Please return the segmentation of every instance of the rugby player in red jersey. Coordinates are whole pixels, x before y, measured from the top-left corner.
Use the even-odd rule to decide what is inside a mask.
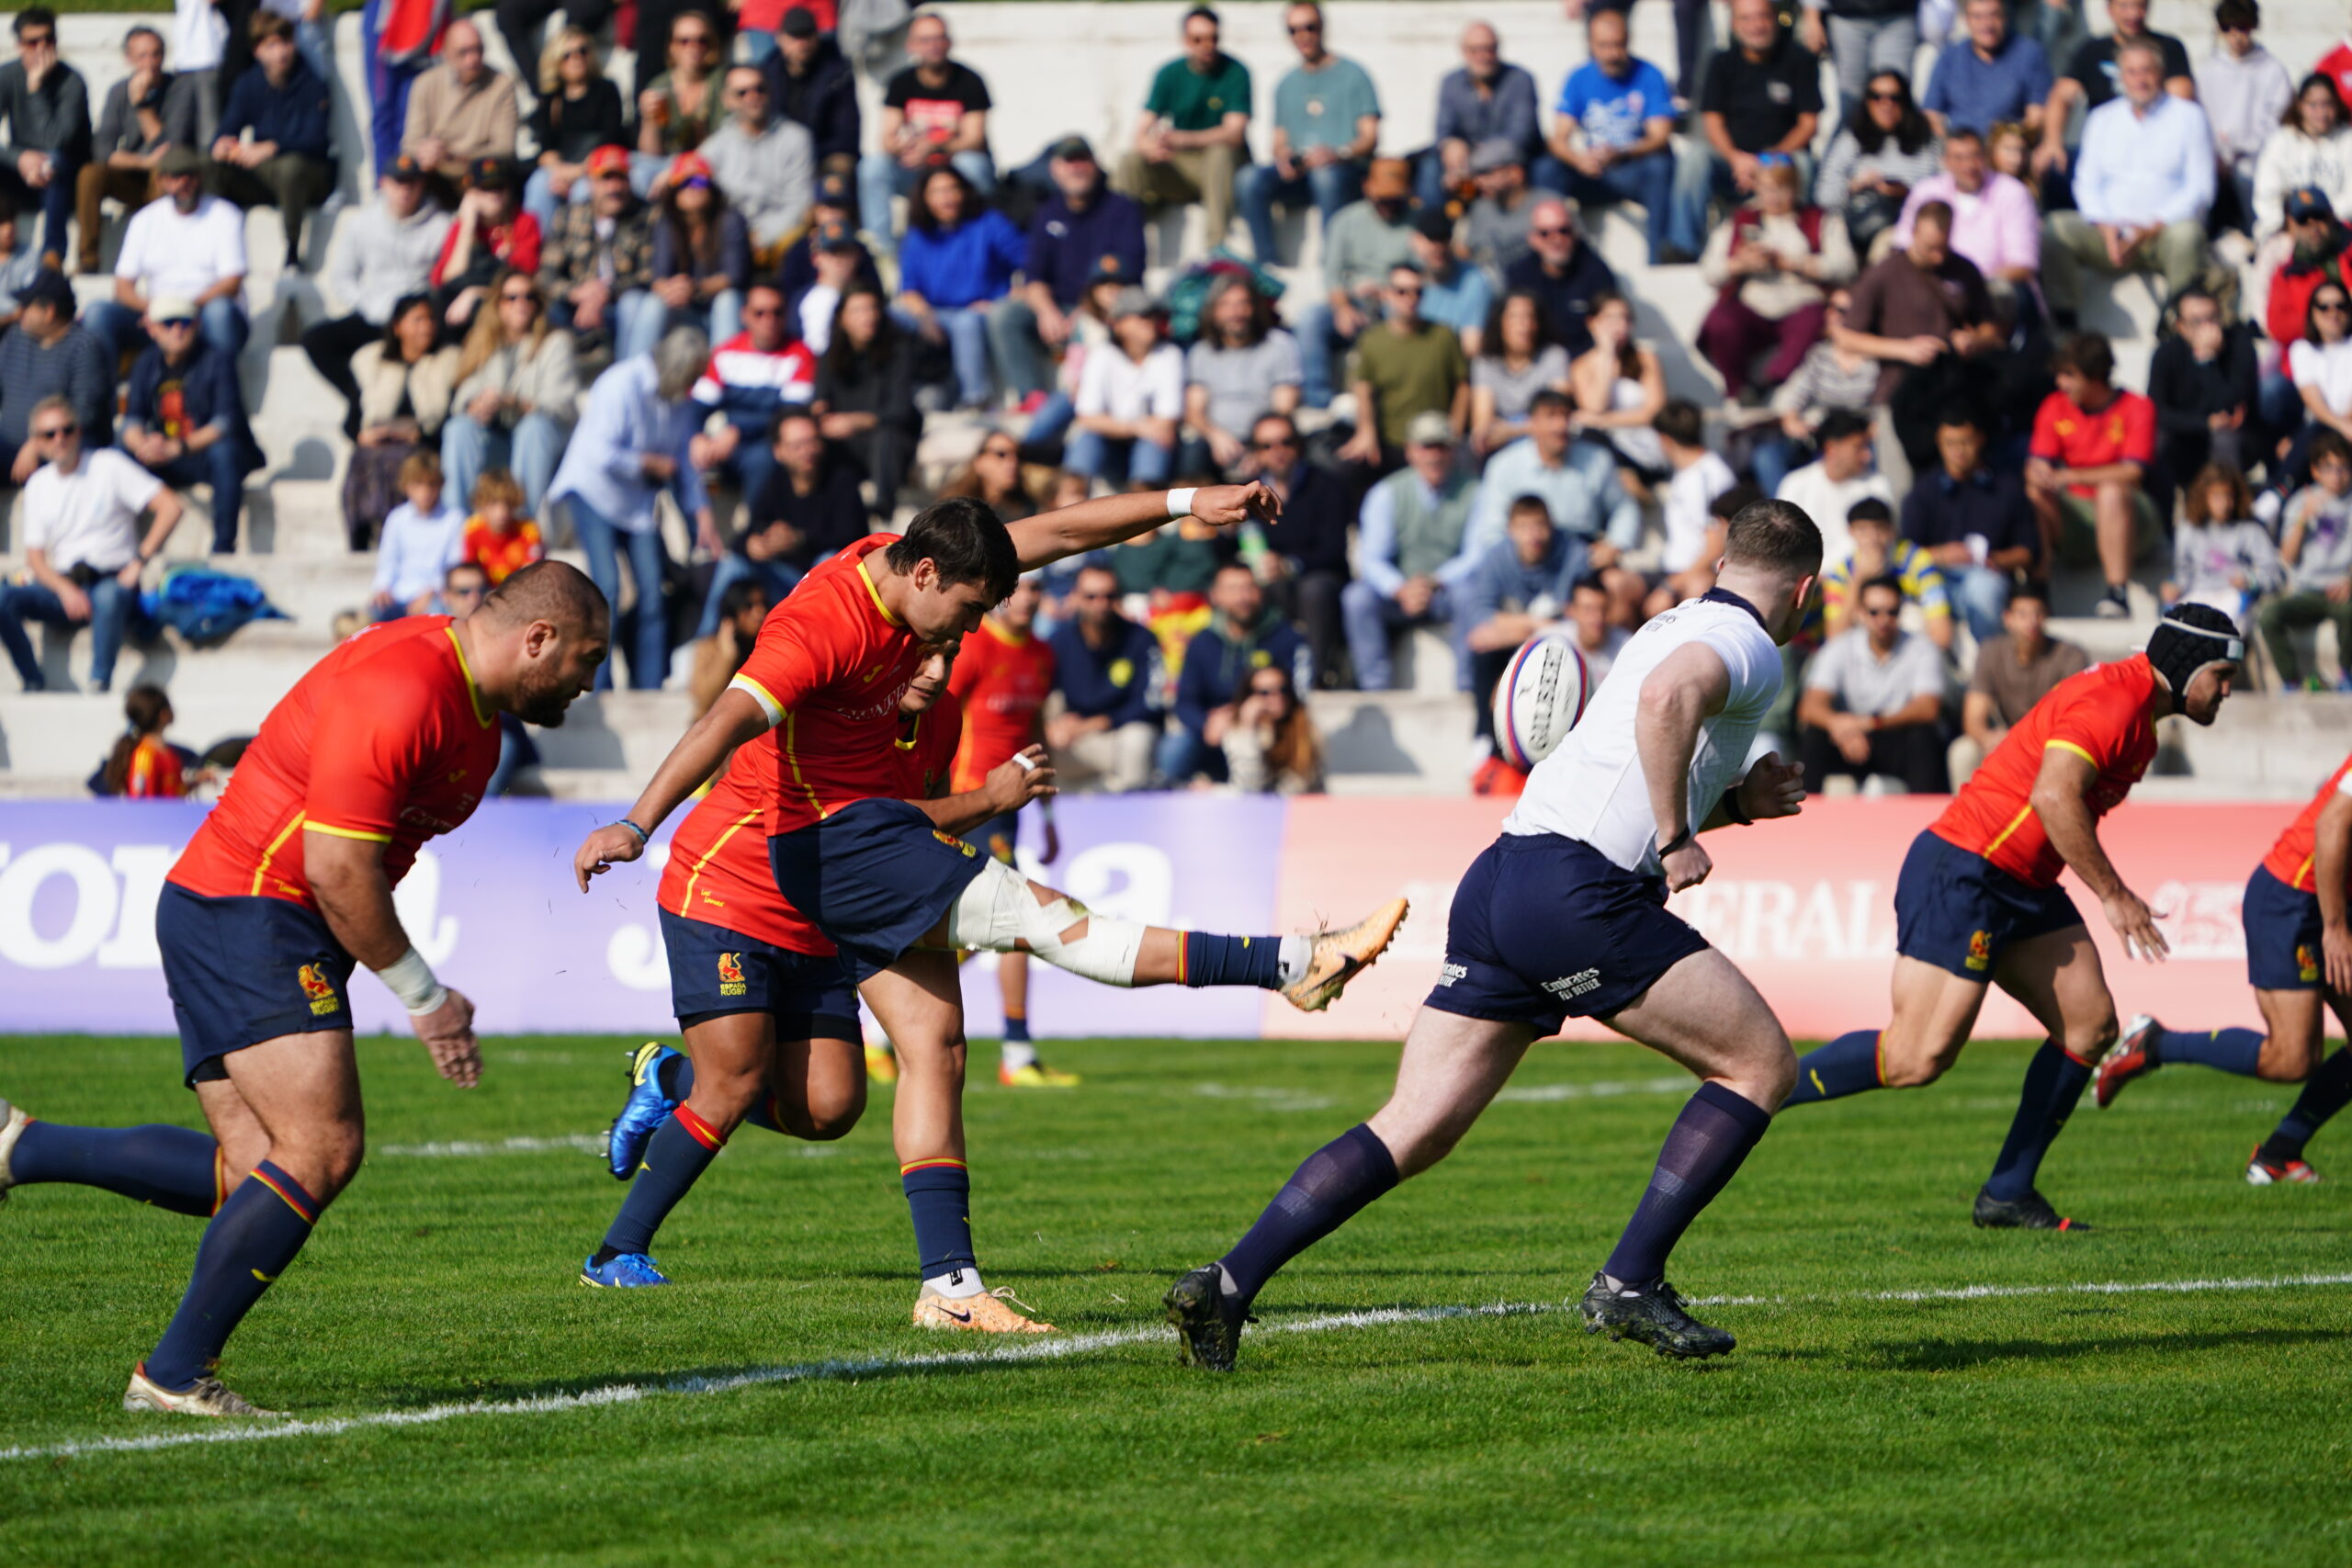
[[[444,1077],[466,1089],[481,1075],[469,1000],[439,982],[403,931],[391,895],[425,840],[455,829],[471,815],[499,758],[501,713],[550,728],[591,684],[607,649],[608,604],[587,577],[568,565],[545,561],[514,573],[466,620],[418,615],[369,627],[327,654],[270,710],[222,795],[166,878],[153,926],[183,1045],[184,1068],[214,1136],[178,1128],[84,1129],[35,1122],[0,1101],[0,1188],[58,1180],[95,1186],[209,1218],[183,1302],[160,1343],[130,1375],[124,1408],[211,1416],[268,1416],[219,1382],[214,1370],[230,1334],[300,1251],[321,1213],[357,1172],[365,1139],[347,984],[355,965],[371,968],[408,1009],[416,1033]]]
[[[2110,1105],[2125,1085],[2163,1065],[2194,1062],[2245,1077],[2306,1085],[2292,1107],[2249,1158],[2245,1176],[2251,1185],[2312,1183],[2321,1178],[2303,1157],[2305,1145],[2352,1097],[2352,1055],[2341,1049],[2323,1064],[2326,1014],[2331,1010],[2352,1030],[2352,916],[2347,915],[2347,880],[2352,880],[2352,758],[2335,770],[2251,874],[2242,914],[2249,974],[2268,1032],[2241,1027],[2195,1032],[2166,1029],[2151,1016],[2135,1016],[2098,1069],[2094,1094],[2101,1109]]]
[[[837,946],[876,1018],[898,1047],[901,1075],[893,1126],[922,1269],[914,1321],[923,1326],[1018,1333],[1040,1328],[984,1291],[973,1252],[962,1118],[963,1023],[956,951],[1024,951],[1103,984],[1260,985],[1310,1010],[1325,1006],[1385,949],[1407,910],[1399,898],[1347,931],[1285,939],[1182,932],[1096,916],[965,844],[897,794],[897,698],[929,646],[957,643],[1028,570],[1134,536],[1188,513],[1221,527],[1275,517],[1280,504],[1264,484],[1103,497],[1006,526],[983,502],[944,500],[918,515],[904,536],[869,536],[820,564],[767,618],[752,652],[726,692],[678,743],[627,817],[591,834],[574,858],[580,888],[612,864],[639,858],[649,836],[739,745],[769,737],[756,756],[772,772],[769,857],[781,893]],[[649,1162],[699,1169],[715,1152],[666,1124],[648,1146]]]
[[[2186,603],[2165,612],[2143,653],[2067,678],[2028,712],[1906,855],[1895,893],[1898,955],[1892,982],[1893,1019],[1884,1029],[1849,1032],[1802,1057],[1792,1107],[1883,1088],[1919,1088],[1943,1075],[1965,1045],[1990,985],[2018,999],[2049,1033],[2029,1067],[2018,1111],[1989,1178],[1973,1202],[1978,1227],[2080,1230],[2085,1224],[2061,1216],[2035,1186],[2040,1165],[2119,1031],[2098,949],[2059,876],[2069,868],[2096,897],[2128,955],[2161,962],[2168,949],[2147,904],[2122,881],[2098,840],[2098,821],[2123,801],[2157,753],[2155,721],[2175,713],[2210,726],[2238,677],[2245,648],[2232,617],[2211,607]]]

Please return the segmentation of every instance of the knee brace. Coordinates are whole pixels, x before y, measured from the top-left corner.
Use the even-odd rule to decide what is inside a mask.
[[[1001,953],[1016,951],[1021,943],[1041,959],[1086,978],[1123,987],[1131,986],[1145,929],[1140,922],[1104,919],[1065,897],[1041,906],[1020,872],[993,861],[967,887],[951,912],[947,934],[957,948]],[[1087,935],[1067,943],[1060,933],[1081,921],[1087,922]]]

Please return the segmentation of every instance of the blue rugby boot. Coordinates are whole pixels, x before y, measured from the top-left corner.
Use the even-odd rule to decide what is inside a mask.
[[[673,1282],[661,1272],[650,1255],[641,1253],[619,1254],[604,1263],[597,1263],[593,1256],[584,1261],[580,1279],[584,1285],[599,1288],[628,1288],[669,1285]]]
[[[659,1043],[650,1042],[630,1053],[628,1075],[629,1092],[626,1103],[608,1132],[607,1157],[610,1172],[616,1179],[627,1181],[636,1173],[647,1143],[664,1120],[675,1110],[678,1102],[667,1097],[662,1089],[662,1068],[668,1061],[681,1059],[681,1053]]]

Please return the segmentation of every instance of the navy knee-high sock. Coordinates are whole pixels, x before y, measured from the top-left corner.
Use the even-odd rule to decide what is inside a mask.
[[[928,1280],[966,1268],[978,1271],[969,1220],[970,1180],[967,1162],[950,1156],[902,1165],[902,1190],[910,1209],[917,1246],[921,1277]]]
[[[1194,988],[1219,986],[1252,986],[1271,989],[1279,989],[1282,938],[1272,936],[1231,936],[1189,931],[1182,933],[1181,983]]]
[[[1728,1182],[1770,1125],[1771,1113],[1723,1086],[1705,1081],[1686,1104],[1663,1144],[1649,1186],[1603,1270],[1619,1284],[1645,1286],[1662,1278],[1672,1249],[1695,1219]]]
[[[2242,1077],[2256,1077],[2260,1051],[2266,1037],[2262,1032],[2245,1028],[2230,1028],[2205,1032],[2160,1030],[2145,1043],[2146,1055],[2151,1066],[2189,1064],[2202,1065]]]
[[[2294,1103],[2259,1151],[2263,1156],[2281,1163],[2301,1157],[2307,1143],[2328,1120],[2352,1100],[2352,1047],[2338,1049],[2312,1073]]]
[[[1883,1087],[1879,1055],[1881,1030],[1848,1032],[1801,1057],[1796,1086],[1784,1105],[1792,1106],[1834,1100]]]
[[[1293,1174],[1252,1227],[1220,1261],[1230,1291],[1245,1308],[1276,1271],[1399,1183],[1400,1179],[1390,1150],[1366,1124],[1358,1124],[1308,1157]]]
[[[220,1205],[223,1182],[218,1143],[209,1135],[175,1125],[155,1124],[126,1128],[83,1128],[35,1120],[23,1128],[8,1163],[14,1184],[67,1183],[96,1187],[142,1202],[198,1217],[211,1215]]]
[[[143,1364],[147,1376],[162,1387],[175,1391],[188,1388],[218,1360],[229,1337],[304,1246],[324,1205],[285,1171],[265,1159],[224,1202],[205,1230],[187,1290],[165,1334]]]
[[[2020,1201],[2033,1192],[2040,1165],[2091,1080],[2094,1067],[2068,1055],[2052,1041],[2045,1041],[2030,1064],[2014,1122],[1983,1190],[2002,1202]]]
[[[726,1141],[715,1127],[682,1103],[649,1140],[641,1164],[594,1261],[601,1263],[619,1255],[649,1253],[654,1233],[715,1158]]]

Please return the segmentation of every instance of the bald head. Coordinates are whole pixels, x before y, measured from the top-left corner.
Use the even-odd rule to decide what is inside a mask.
[[[461,82],[471,85],[488,69],[483,41],[478,27],[470,21],[460,18],[450,23],[444,32],[442,54]]]
[[[543,560],[514,571],[488,595],[481,612],[511,628],[540,620],[550,624],[568,637],[582,635],[592,629],[602,632],[611,615],[605,594],[586,574],[570,564],[555,560]]]
[[[457,629],[471,674],[486,704],[544,728],[560,726],[571,701],[591,689],[609,648],[611,615],[605,595],[583,572],[565,563],[548,560],[526,567],[509,575]]]

